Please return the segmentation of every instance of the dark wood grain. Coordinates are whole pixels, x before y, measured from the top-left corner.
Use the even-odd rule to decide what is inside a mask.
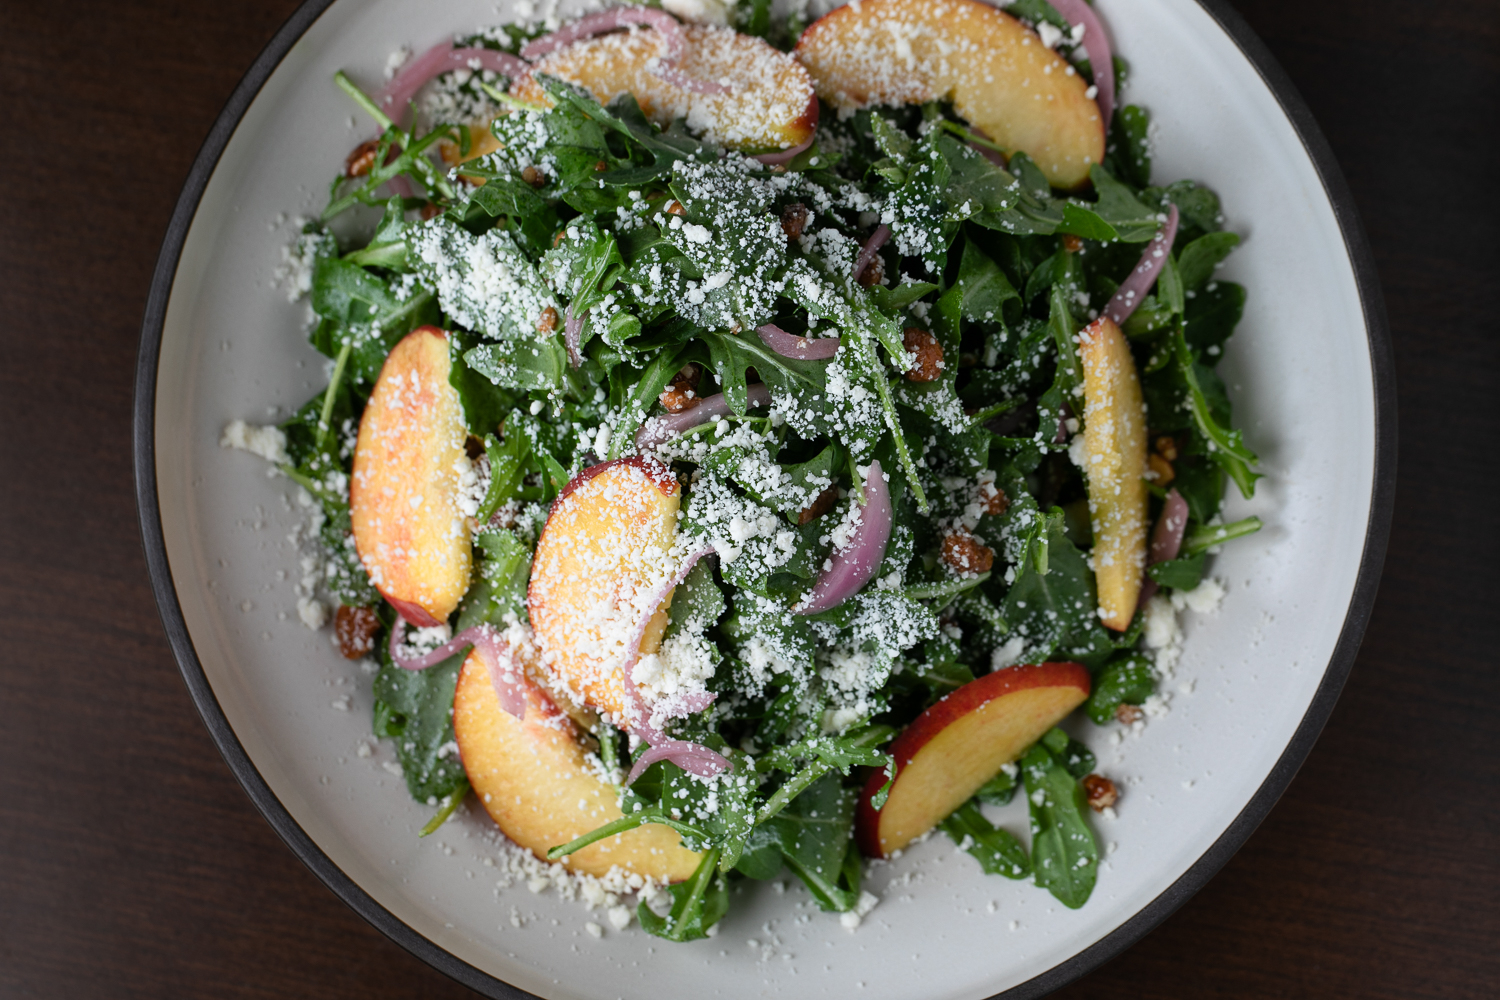
[[[129,438],[132,371],[148,281],[169,214],[197,147],[241,74],[295,5],[294,0],[25,3],[0,3],[0,346],[0,991],[6,997],[455,997],[472,995],[372,931],[302,867],[250,805],[209,740],[168,652],[148,586],[134,517]],[[1500,350],[1496,111],[1500,104],[1500,21],[1492,0],[1245,0],[1241,8],[1309,101],[1340,159],[1373,242],[1394,331],[1400,398],[1400,480],[1390,552],[1375,617],[1344,696],[1311,759],[1260,830],[1207,888],[1125,955],[1058,995],[1081,997],[1485,997],[1500,989],[1500,808],[1493,625]]]

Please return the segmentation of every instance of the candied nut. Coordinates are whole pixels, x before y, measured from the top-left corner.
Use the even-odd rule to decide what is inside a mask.
[[[1163,486],[1173,481],[1175,477],[1175,471],[1170,461],[1158,453],[1153,453],[1148,456],[1147,462],[1150,472],[1155,474],[1152,480],[1156,485]]]
[[[1178,455],[1177,444],[1175,438],[1169,435],[1164,435],[1157,438],[1154,446],[1156,453],[1169,462],[1177,461]]]
[[[1117,708],[1115,714],[1117,721],[1125,725],[1132,725],[1144,718],[1144,714],[1139,706],[1125,703],[1121,703]]]
[[[781,218],[781,225],[784,232],[789,241],[798,240],[802,235],[809,216],[807,207],[801,203],[792,203],[783,208]]]
[[[858,278],[858,284],[867,289],[879,284],[883,277],[883,260],[877,253],[871,259]]]
[[[990,571],[994,561],[994,552],[980,542],[967,530],[960,529],[948,532],[942,540],[941,553],[943,561],[958,572],[978,574]]]
[[[544,186],[548,181],[546,174],[532,165],[528,165],[522,169],[521,174],[522,179],[525,183],[534,188],[539,188]]]
[[[607,170],[608,166],[607,162],[603,160],[596,161],[594,168],[595,172],[603,172]]]
[[[553,333],[557,328],[559,316],[554,307],[548,306],[542,311],[536,325],[536,331],[545,335]]]
[[[799,513],[797,522],[800,527],[826,514],[832,510],[838,498],[838,491],[836,486],[829,486],[818,495],[809,506]]]
[[[1082,779],[1082,785],[1089,805],[1095,812],[1101,812],[1106,808],[1113,806],[1119,797],[1115,784],[1109,779],[1097,774],[1090,774]]]
[[[434,202],[430,201],[423,205],[420,211],[420,217],[424,222],[433,218],[442,213],[442,208]]]
[[[1075,235],[1065,233],[1062,237],[1062,244],[1065,250],[1071,253],[1077,253],[1083,246],[1083,240]]]
[[[378,147],[378,140],[367,140],[355,148],[346,158],[345,171],[345,177],[352,178],[368,174],[374,168]]]
[[[373,608],[339,605],[335,615],[335,633],[340,651],[346,659],[360,659],[374,651],[374,637],[380,626],[379,618]]]
[[[685,207],[678,201],[674,199],[668,202],[663,210],[668,214],[680,216],[685,216],[687,213]]]
[[[931,333],[915,327],[907,327],[903,333],[903,344],[908,354],[913,356],[914,364],[905,374],[906,379],[913,382],[930,382],[939,378],[944,368],[943,353],[941,346],[937,340]]]
[[[983,513],[993,516],[1002,515],[1008,509],[1009,500],[1005,492],[991,483],[985,483],[980,486],[980,505]]]
[[[663,407],[670,413],[678,413],[695,407],[700,401],[695,391],[701,377],[701,370],[697,364],[689,364],[674,376],[668,386],[661,394],[660,401]]]

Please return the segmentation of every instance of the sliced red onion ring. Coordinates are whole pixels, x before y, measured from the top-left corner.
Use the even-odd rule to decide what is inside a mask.
[[[816,132],[801,144],[780,152],[756,155],[752,157],[763,164],[772,165],[778,165],[785,164],[810,147],[816,138]]]
[[[662,583],[647,605],[652,609],[640,619],[626,640],[629,653],[620,668],[629,711],[632,718],[628,720],[630,732],[651,746],[633,766],[626,780],[627,787],[652,763],[658,760],[669,760],[685,770],[701,777],[708,777],[726,770],[730,764],[722,755],[703,745],[669,737],[651,724],[651,710],[645,703],[633,678],[633,670],[639,658],[639,645],[651,618],[674,587],[681,583],[699,559],[714,552],[712,546],[706,546],[687,557],[676,573]],[[692,698],[683,700],[682,709],[689,714],[703,710],[712,702],[714,694],[706,692]]]
[[[757,328],[757,333],[765,344],[778,354],[787,358],[811,360],[821,360],[831,358],[836,354],[840,344],[839,338],[809,338],[793,335],[772,324],[767,324]]]
[[[706,778],[729,769],[729,761],[719,753],[704,745],[676,739],[667,738],[657,743],[651,743],[649,747],[632,766],[624,784],[628,786],[653,763],[659,760],[668,760],[690,773]]]
[[[699,94],[720,94],[729,92],[730,88],[718,82],[701,80],[683,72],[675,66],[682,54],[684,39],[678,21],[666,12],[645,7],[621,6],[586,16],[559,30],[534,40],[521,50],[522,57],[531,61],[580,40],[637,24],[649,25],[661,33],[666,44],[666,54],[648,63],[648,70],[668,83]]]
[[[860,590],[872,577],[883,559],[892,528],[892,505],[888,486],[878,461],[871,461],[864,483],[865,502],[859,522],[844,548],[835,552],[831,557],[829,566],[819,577],[813,588],[794,611],[799,614],[814,614],[837,606]]]
[[[391,630],[388,647],[393,663],[407,670],[423,670],[441,663],[472,644],[477,649],[487,668],[502,709],[522,720],[525,712],[524,669],[515,659],[508,643],[493,626],[482,624],[464,630],[430,652],[416,657],[406,656],[402,651],[407,625],[399,616]]]
[[[1178,556],[1189,517],[1189,505],[1175,488],[1167,494],[1161,515],[1153,531],[1149,547],[1148,566],[1171,560]],[[1143,582],[1139,602],[1143,606],[1159,589],[1157,583],[1147,575]]]
[[[1111,48],[1101,23],[1093,10],[1085,0],[1052,0],[1053,7],[1071,24],[1081,24],[1084,29],[1082,44],[1089,60],[1097,90],[1095,100],[1098,105],[1106,134],[1110,124],[1114,103],[1114,68]]]
[[[565,315],[564,338],[568,356],[571,367],[576,368],[580,367],[582,361],[581,350],[581,337],[582,327],[588,313],[587,309],[575,316],[571,302],[567,307]]]
[[[703,399],[695,406],[681,412],[650,418],[644,421],[635,436],[635,445],[638,452],[644,453],[655,448],[689,429],[727,415],[730,411],[725,396],[721,393]],[[747,387],[747,407],[768,406],[771,401],[770,391],[763,383],[756,383]]]
[[[880,248],[887,242],[891,235],[890,227],[882,223],[874,231],[861,248],[856,258],[851,276],[856,283]]]
[[[1178,227],[1179,215],[1177,206],[1171,204],[1165,225],[1148,243],[1137,265],[1121,284],[1104,309],[1105,314],[1117,324],[1122,325],[1142,302],[1164,265],[1173,245]]]
[[[478,61],[481,68],[516,79],[529,71],[528,63],[513,55],[479,47],[456,49],[450,39],[436,45],[406,64],[387,85],[374,95],[376,105],[397,121],[404,115],[406,106],[421,87],[435,77],[451,70],[472,68],[472,63]]]

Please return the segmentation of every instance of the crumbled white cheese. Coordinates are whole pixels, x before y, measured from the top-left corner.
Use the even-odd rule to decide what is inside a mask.
[[[290,462],[286,449],[286,438],[284,432],[274,425],[257,426],[238,419],[229,422],[225,427],[220,440],[221,447],[232,448],[249,452],[271,462],[279,464]]]

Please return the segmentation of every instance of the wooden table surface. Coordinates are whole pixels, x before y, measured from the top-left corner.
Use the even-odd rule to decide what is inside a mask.
[[[131,481],[131,382],[148,283],[171,210],[197,148],[239,78],[297,0],[79,0],[48,3],[0,2],[0,345],[0,995],[7,997],[456,997],[472,995],[372,930],[304,868],[257,813],[208,739],[168,649],[146,578]],[[1494,462],[1500,427],[1495,300],[1499,293],[1500,15],[1494,0],[1241,0],[1239,6],[1308,100],[1343,166],[1374,247],[1392,324],[1400,396],[1400,479],[1388,559],[1374,618],[1345,693],[1313,754],[1270,817],[1210,885],[1132,950],[1057,995],[1083,997],[1480,997],[1500,994],[1500,785],[1493,577],[1497,560]]]

